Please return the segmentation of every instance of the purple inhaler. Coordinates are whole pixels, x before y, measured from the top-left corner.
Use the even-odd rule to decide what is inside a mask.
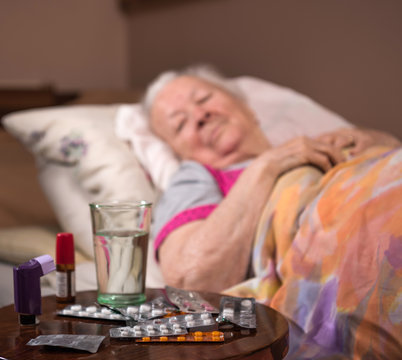
[[[36,324],[36,315],[41,315],[41,298],[40,277],[50,272],[55,270],[55,265],[53,259],[50,255],[42,255],[18,266],[13,268],[14,276],[14,295],[15,311],[19,313],[19,316],[21,325],[29,325]]]

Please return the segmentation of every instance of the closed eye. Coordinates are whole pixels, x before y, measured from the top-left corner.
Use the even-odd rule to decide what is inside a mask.
[[[209,100],[212,96],[212,92],[210,92],[197,99],[196,103],[198,104],[202,104]]]
[[[183,128],[186,122],[186,118],[182,118],[178,123],[178,124],[175,130],[176,134],[180,132]]]

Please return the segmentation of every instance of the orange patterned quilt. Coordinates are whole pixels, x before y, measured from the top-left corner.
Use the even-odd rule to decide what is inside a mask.
[[[291,331],[289,359],[316,359],[331,355],[355,359],[372,358],[398,359],[402,351],[402,149],[372,148],[363,155],[335,167],[324,175],[313,167],[302,167],[283,175],[278,181],[261,218],[254,246],[252,258],[255,276],[225,292],[235,296],[253,296],[259,301],[275,308],[289,319]]]

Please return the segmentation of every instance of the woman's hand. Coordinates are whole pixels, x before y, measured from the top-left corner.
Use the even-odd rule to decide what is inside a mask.
[[[349,148],[349,154],[352,156],[358,155],[367,149],[372,146],[381,145],[395,147],[401,144],[399,140],[391,135],[377,130],[354,128],[346,128],[348,129],[343,129],[322,135],[316,139],[320,141],[333,146],[339,150]]]
[[[312,165],[317,167],[326,172],[339,163],[345,160],[345,159],[340,149],[332,145],[318,140],[305,137],[298,137],[280,146],[270,149],[266,151],[256,159],[256,162],[267,164],[271,173],[273,172],[278,176],[287,171],[302,165]]]

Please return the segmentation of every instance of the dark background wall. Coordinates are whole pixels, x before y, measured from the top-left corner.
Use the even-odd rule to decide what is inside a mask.
[[[295,89],[311,97],[357,124],[392,131],[402,139],[402,0],[159,0],[61,0],[56,3],[52,0],[38,0],[34,2],[0,0],[0,86],[4,83],[48,82],[60,90],[125,89],[142,87],[162,70],[203,62],[212,64],[229,76],[254,75]],[[128,14],[118,9],[122,2],[137,4]]]
[[[129,20],[130,78],[133,85],[143,85],[160,71],[172,67],[179,67],[196,62],[212,63],[227,75],[254,75],[295,89],[306,94],[355,123],[371,127],[377,127],[392,131],[402,137],[402,1],[398,0],[236,0],[217,0],[213,1],[189,1],[179,5],[132,13]]]
[[[91,88],[120,88],[128,86],[128,46],[127,19],[119,10],[117,1],[113,0],[39,0],[35,1],[15,0],[0,0],[0,86],[38,86],[42,84],[50,84],[60,90],[79,90]]]

